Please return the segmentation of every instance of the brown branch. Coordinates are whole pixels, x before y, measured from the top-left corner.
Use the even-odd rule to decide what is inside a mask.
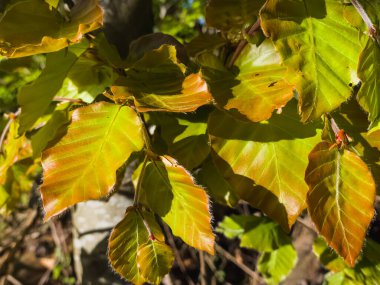
[[[217,252],[228,260],[235,264],[237,266],[249,276],[254,280],[259,280],[261,279],[257,272],[256,272],[252,270],[247,266],[243,263],[239,261],[232,255],[227,251],[217,244],[215,244],[215,248]]]
[[[79,99],[68,98],[60,97],[55,97],[54,96],[53,101],[62,102],[69,102],[73,103],[86,104],[83,100]]]
[[[247,44],[249,42],[245,39],[244,39],[240,41],[231,58],[231,59],[227,65],[228,68],[232,68],[237,59]],[[255,32],[260,29],[260,19],[258,18],[256,22],[252,25],[247,34],[249,36],[253,35],[254,33]]]
[[[199,252],[200,270],[199,278],[200,282],[201,285],[207,285],[206,278],[206,270],[205,263],[204,252],[200,251]]]

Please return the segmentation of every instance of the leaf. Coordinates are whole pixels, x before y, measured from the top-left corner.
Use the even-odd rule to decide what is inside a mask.
[[[343,259],[333,251],[328,246],[326,242],[322,237],[319,237],[315,239],[313,246],[313,252],[316,254],[323,266],[333,272],[339,272],[346,268],[346,265]]]
[[[338,254],[342,256],[347,264],[352,267],[359,255],[364,241],[367,229],[374,215],[375,183],[370,171],[365,163],[357,155],[350,151],[346,150],[342,152],[336,148],[330,150],[332,143],[324,141],[315,146],[309,156],[309,163],[305,175],[305,180],[309,186],[309,190],[307,198],[308,208],[312,219],[318,230],[325,238],[329,244]]]
[[[253,206],[261,210],[281,225],[284,230],[288,231],[298,216],[306,206],[306,194],[308,190],[303,178],[303,174],[307,166],[307,156],[319,139],[321,131],[317,129],[318,124],[312,124],[304,125],[298,121],[295,102],[291,101],[284,109],[281,114],[276,114],[268,121],[257,123],[239,121],[221,111],[216,111],[210,115],[208,128],[215,161],[222,174],[233,187],[240,198],[246,200]]]
[[[363,250],[363,254],[353,268],[348,267],[344,262],[343,259],[330,249],[327,244],[322,238],[318,238],[314,244],[314,251],[317,251],[317,254],[322,264],[336,273],[326,278],[326,284],[345,284],[343,285],[352,284],[377,284],[380,277],[380,245],[369,238]]]
[[[265,217],[247,216],[233,215],[229,217],[225,217],[223,221],[218,226],[217,231],[221,232],[229,238],[238,237],[242,240],[239,246],[254,249],[260,252],[271,252],[289,244],[291,244],[291,240],[281,228],[278,224]]]
[[[226,205],[230,207],[234,207],[238,202],[238,198],[235,192],[229,183],[225,179],[221,174],[218,169],[215,165],[210,155],[202,164],[200,169],[195,174],[198,182],[206,187],[207,193],[217,202],[221,204]]]
[[[200,112],[194,113],[196,114],[173,116],[172,114],[158,113],[150,113],[149,122],[155,125],[158,129],[158,132],[167,145],[167,149],[162,153],[166,153],[173,157],[182,165],[187,169],[193,169],[201,164],[206,159],[209,154],[210,150],[206,133],[207,124],[204,118],[206,114]]]
[[[159,87],[163,90],[160,90],[161,94],[154,93],[150,94],[129,92],[128,89],[119,86],[113,86],[111,90],[115,97],[127,99],[129,97],[134,96],[136,109],[140,112],[156,111],[177,112],[190,112],[194,111],[203,105],[211,103],[212,99],[211,95],[208,90],[207,84],[202,78],[200,73],[188,75],[183,81],[181,87],[176,87],[172,90],[168,89],[167,90],[165,95],[163,87]],[[169,76],[164,80],[169,84],[170,80]]]
[[[218,29],[227,31],[232,30],[236,30],[240,31],[245,25],[253,23],[258,15],[260,9],[265,2],[264,0],[255,1],[245,0],[238,0],[234,1],[224,0],[210,0],[206,8],[206,22],[209,27],[213,27]]]
[[[227,40],[219,34],[200,34],[189,42],[186,46],[186,50],[189,55],[193,57],[194,57],[206,51],[211,51],[225,45],[227,42]]]
[[[115,75],[111,67],[103,64],[97,60],[91,57],[90,52],[86,52],[80,57],[72,67],[63,82],[62,87],[55,96],[61,98],[76,99],[80,99],[84,102],[88,103],[92,103],[96,97],[104,91],[107,87],[111,86],[115,79]]]
[[[18,136],[17,132],[19,127],[18,121],[11,119],[9,130],[5,141],[3,147],[3,152],[0,156],[0,185],[4,185],[6,183],[8,170],[17,162],[27,158],[31,157],[32,153],[30,142],[25,136]]]
[[[33,157],[37,158],[37,157],[41,156],[42,152],[54,138],[56,138],[58,134],[62,132],[60,128],[67,124],[68,124],[70,120],[67,108],[54,111],[49,121],[31,137],[31,140],[33,152]]]
[[[156,240],[149,240],[148,242],[140,246],[138,250],[137,259],[137,263],[142,276],[148,281],[155,284],[160,284],[162,277],[166,275],[170,270],[172,266],[174,260],[174,256],[173,252],[170,247],[163,242]]]
[[[72,121],[66,133],[57,144],[45,150],[42,154],[42,164],[44,172],[44,181],[41,187],[41,192],[44,208],[46,212],[45,220],[62,212],[68,207],[80,202],[92,199],[98,199],[106,196],[111,192],[116,181],[116,170],[128,159],[132,152],[140,150],[144,145],[141,130],[141,123],[134,110],[129,107],[100,102],[75,110],[72,115]]]
[[[336,108],[349,97],[352,91],[350,87],[355,83],[355,72],[360,48],[358,38],[358,31],[347,22],[343,16],[344,5],[340,1],[330,0],[299,1],[283,0],[268,0],[261,12],[261,26],[266,34],[274,41],[277,49],[281,55],[284,63],[290,70],[298,75],[295,80],[297,92],[299,93],[299,107],[303,122],[319,118],[322,114],[330,112]]]
[[[380,77],[380,46],[371,39],[368,39],[366,44],[362,52],[361,52],[358,69],[358,76],[361,80],[362,84],[359,91],[357,95],[357,99],[359,103],[369,114],[369,119],[372,123],[380,118],[380,102],[378,98],[380,98],[380,84],[378,81]]]
[[[160,161],[149,161],[146,167],[142,179],[140,201],[145,204],[161,217],[169,225],[172,230],[173,234],[181,238],[187,244],[200,250],[203,250],[211,254],[214,254],[214,236],[211,229],[211,217],[208,198],[206,192],[200,187],[195,184],[191,175],[171,157],[166,156]],[[134,175],[134,177],[140,176],[141,166]]]
[[[259,271],[263,276],[265,281],[270,285],[276,285],[283,281],[287,275],[291,272],[297,261],[297,253],[292,245],[286,245],[274,251],[270,252],[266,252],[261,255],[258,262],[257,267]]]
[[[159,284],[160,279],[169,271],[173,261],[173,254],[169,247],[164,244],[164,237],[159,226],[156,221],[152,213],[132,207],[128,207],[125,216],[121,222],[114,228],[110,236],[108,255],[110,263],[117,273],[126,279],[138,285],[142,285],[145,281]],[[148,225],[155,238],[151,237],[144,223]],[[156,252],[151,250],[157,250]]]
[[[238,111],[248,119],[254,122],[265,120],[270,118],[274,110],[282,107],[293,98],[293,86],[285,80],[286,68],[280,65],[280,58],[273,45],[270,40],[265,40],[258,48],[254,45],[247,45],[235,63],[235,67],[238,71],[236,76],[228,75],[228,71],[219,67],[212,63],[210,55],[203,56],[201,62],[206,79],[210,86],[211,91],[217,102],[227,110]],[[222,77],[220,72],[225,73]],[[220,81],[224,81],[221,85]]]
[[[103,20],[103,12],[97,0],[80,0],[71,10],[66,20],[56,9],[50,9],[49,4],[43,1],[35,0],[19,0],[7,6],[6,10],[0,17],[0,54],[9,57],[19,57],[42,53],[53,52],[64,48],[72,44],[78,43],[82,39],[84,34],[94,30],[102,26]]]
[[[63,50],[55,53],[48,54],[46,66],[36,81],[29,85],[24,86],[19,92],[18,97],[18,101],[21,106],[20,125],[19,133],[21,134],[31,128],[38,119],[40,117],[44,114],[52,100],[61,87],[64,80],[72,67],[78,59],[78,57],[88,48],[88,42],[84,42],[73,46],[66,51]]]

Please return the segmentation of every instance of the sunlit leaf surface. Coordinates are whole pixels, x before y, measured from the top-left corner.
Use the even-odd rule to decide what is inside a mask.
[[[141,200],[162,217],[172,230],[173,234],[179,237],[189,245],[212,254],[214,251],[214,236],[211,229],[211,216],[209,208],[209,201],[206,192],[201,187],[196,185],[191,175],[172,158],[166,156],[160,161],[152,161],[148,163],[143,176],[141,192]],[[140,166],[136,174],[140,174],[141,168]]]
[[[98,199],[107,195],[111,192],[116,181],[116,170],[128,159],[132,152],[140,150],[143,146],[143,141],[141,133],[141,123],[134,110],[128,107],[119,106],[109,103],[101,102],[74,110],[72,117],[72,121],[66,133],[57,144],[45,150],[42,155],[42,162],[44,173],[44,181],[41,187],[41,192],[44,208],[46,213],[45,220],[60,213],[67,208],[79,202],[91,199]]]
[[[147,282],[158,284],[164,275],[168,273],[172,265],[173,259],[173,254],[170,248],[164,242],[164,237],[159,226],[155,220],[154,215],[149,212],[131,207],[127,209],[124,219],[113,229],[110,237],[108,254],[109,260],[112,266],[119,275],[137,285],[141,285]],[[149,230],[146,227],[148,224]]]
[[[5,11],[0,17],[0,54],[9,57],[19,57],[42,53],[53,52],[78,42],[83,38],[84,34],[94,30],[102,26],[103,22],[103,11],[99,5],[97,0],[80,0],[71,10],[66,19],[54,8],[49,7],[49,4],[44,1],[36,0],[20,0],[14,2],[8,6]]]
[[[375,190],[375,183],[368,167],[356,154],[348,150],[341,151],[336,148],[330,150],[331,143],[324,141],[315,146],[309,157],[309,164],[305,176],[305,181],[308,183],[310,190],[307,197],[308,208],[312,219],[320,233],[323,235],[331,247],[336,250],[339,255],[341,255],[349,266],[354,266],[362,248],[368,226],[373,218],[374,212]]]
[[[220,111],[216,111],[210,116],[208,128],[212,147],[215,152],[215,160],[218,167],[240,197],[255,207],[260,209],[270,217],[280,223],[283,228],[288,231],[306,205],[306,194],[308,189],[303,174],[307,166],[307,158],[309,153],[320,139],[320,132],[317,124],[311,124],[305,125],[299,122],[294,100],[288,104],[281,114],[274,114],[270,120],[258,123],[242,122]]]
[[[351,86],[356,83],[356,70],[360,47],[358,37],[358,31],[345,20],[343,16],[344,5],[340,1],[330,0],[302,0],[298,1],[286,0],[268,0],[261,12],[261,25],[265,33],[272,38],[283,59],[285,65],[297,75],[296,82],[296,87],[300,96],[299,106],[303,121],[309,121],[320,117],[323,113],[330,112],[347,100],[351,93]]]

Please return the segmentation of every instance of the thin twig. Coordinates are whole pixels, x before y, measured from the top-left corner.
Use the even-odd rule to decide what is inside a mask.
[[[232,67],[239,56],[247,44],[249,42],[245,39],[244,39],[239,42],[239,43],[227,66],[228,68],[232,68]],[[260,19],[256,19],[258,20],[252,25],[247,34],[249,36],[250,36],[260,28]]]
[[[215,248],[218,253],[227,259],[232,262],[248,275],[253,279],[256,280],[254,279],[260,280],[260,276],[256,272],[252,270],[247,266],[244,263],[240,262],[232,255],[227,251],[217,244],[215,244]]]
[[[200,284],[202,285],[206,285],[206,272],[205,263],[204,252],[200,251],[199,252],[200,269],[200,275],[199,273]]]
[[[18,109],[17,112],[11,115],[10,116],[8,121],[2,132],[1,136],[0,137],[0,154],[4,153],[3,152],[3,144],[6,136],[10,128],[11,124],[20,113],[21,111],[21,109]]]
[[[365,10],[358,0],[351,0],[352,3],[355,8],[362,18],[366,25],[368,29],[370,37],[375,40],[380,44],[380,39],[376,27],[372,22],[370,18]]]
[[[165,223],[163,226],[168,242],[172,249],[174,253],[175,258],[179,268],[183,275],[186,280],[187,284],[191,285],[195,285],[191,278],[189,277],[187,273],[186,268],[182,259],[177,248],[173,237],[168,226]]]
[[[7,275],[6,277],[7,281],[14,285],[22,285],[22,284],[21,282],[11,275]]]

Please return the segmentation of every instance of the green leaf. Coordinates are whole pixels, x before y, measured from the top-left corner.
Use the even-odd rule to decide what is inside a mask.
[[[361,160],[359,156],[348,150],[343,151],[336,148],[330,149],[333,144],[325,141],[315,146],[309,156],[309,163],[305,175],[305,180],[310,188],[307,198],[307,202],[310,215],[319,232],[323,235],[331,247],[341,255],[349,266],[354,266],[355,262],[359,255],[366,235],[367,229],[374,215],[375,187],[375,183],[370,171],[365,163]]]
[[[222,37],[221,34],[200,34],[192,40],[186,45],[186,49],[189,55],[193,57],[197,56],[197,55],[206,51],[212,51],[215,49],[219,48],[227,43],[227,40]]]
[[[281,228],[278,224],[266,217],[246,216],[233,215],[229,217],[225,217],[223,221],[218,226],[217,231],[222,233],[229,238],[239,237],[241,240],[240,246],[254,249],[260,252],[270,252],[276,250],[285,245],[291,244],[291,240]]]
[[[49,4],[44,1],[36,0],[18,0],[7,6],[5,11],[0,17],[0,54],[10,57],[19,57],[42,53],[52,52],[57,51],[71,44],[77,43],[82,39],[84,34],[94,30],[102,26],[103,20],[103,12],[97,0],[92,0],[80,1],[73,7],[68,15],[69,19],[65,19],[56,9],[50,9]]]
[[[319,140],[320,132],[317,128],[319,124],[311,124],[305,125],[299,122],[295,102],[291,101],[286,107],[281,114],[276,114],[268,121],[264,121],[259,123],[241,122],[222,112],[216,111],[210,115],[208,127],[212,147],[215,152],[214,160],[223,175],[232,186],[239,197],[247,201],[253,206],[261,210],[281,225],[284,230],[289,230],[298,216],[306,206],[307,185],[304,181],[304,172],[307,166],[307,156]]]
[[[380,118],[380,84],[378,81],[380,77],[380,45],[369,38],[367,41],[366,45],[361,53],[359,62],[358,71],[358,76],[361,80],[362,84],[359,91],[357,95],[357,99],[359,103],[369,114],[369,119],[372,123],[376,121]]]
[[[201,164],[206,159],[209,154],[210,150],[206,133],[207,124],[203,118],[204,114],[198,113],[187,115],[183,115],[175,116],[163,113],[150,113],[149,122],[154,124],[158,129],[158,131],[165,142],[167,147],[166,153],[173,157],[182,165],[187,169],[193,169]]]
[[[297,261],[297,253],[292,245],[285,245],[276,250],[270,252],[266,252],[261,255],[259,259],[257,267],[259,271],[263,276],[265,281],[270,285],[276,285],[280,283],[291,271],[295,265]]]
[[[83,42],[70,48],[66,51],[64,50],[54,53],[48,54],[46,66],[36,81],[29,85],[24,86],[19,92],[18,97],[18,101],[21,106],[20,125],[19,133],[21,134],[31,128],[38,119],[40,117],[44,114],[52,100],[57,93],[61,88],[64,80],[72,67],[78,59],[78,57],[88,48],[88,42]]]
[[[140,246],[138,250],[137,259],[138,266],[141,274],[146,281],[156,284],[160,284],[162,277],[166,275],[170,270],[172,266],[174,260],[174,256],[173,252],[170,247],[163,242],[156,240],[149,240],[148,242]]]
[[[227,31],[234,30],[241,31],[244,26],[253,23],[257,18],[260,9],[265,2],[264,0],[253,1],[247,0],[237,0],[233,1],[227,0],[210,0],[206,8],[206,21],[208,26]]]
[[[180,165],[172,158],[166,156],[160,161],[153,160],[147,163],[145,170],[142,177],[140,201],[146,205],[159,215],[169,225],[172,230],[173,234],[179,237],[186,243],[193,247],[207,252],[213,255],[214,249],[214,236],[211,229],[211,215],[209,209],[209,202],[206,192],[200,187],[196,185],[191,175]],[[135,172],[134,177],[138,177],[141,171],[141,167]]]
[[[295,81],[297,90],[299,94],[299,108],[304,122],[319,118],[322,114],[330,112],[336,108],[351,95],[351,86],[356,83],[355,72],[360,48],[358,37],[358,31],[347,22],[343,16],[344,5],[340,1],[332,0],[315,0],[311,1],[303,0],[269,0],[261,11],[261,25],[267,36],[271,37],[282,57],[284,63],[289,69],[297,74]]]
[[[121,222],[115,227],[110,235],[108,257],[112,266],[118,274],[137,285],[141,285],[145,282],[150,282],[158,284],[163,276],[169,271],[173,261],[173,254],[171,250],[164,242],[164,237],[159,226],[156,221],[152,213],[132,207],[128,207],[125,216]],[[148,232],[145,222],[150,227]]]
[[[79,57],[75,64],[73,65],[64,81],[60,90],[55,96],[61,98],[76,99],[80,99],[84,102],[88,103],[92,103],[96,97],[104,91],[106,87],[111,86],[115,79],[115,75],[112,68],[99,62],[98,60],[89,57],[92,55],[88,52]]]
[[[231,110],[239,112],[248,119],[254,122],[265,120],[270,118],[274,110],[283,107],[293,96],[293,86],[286,81],[285,77],[287,68],[280,65],[280,58],[273,45],[270,40],[266,40],[259,46],[248,44],[242,52],[235,64],[237,76],[233,76],[228,70],[213,63],[213,59],[210,55],[206,55],[200,58],[205,77],[210,86],[211,91],[217,102],[227,110]]]
[[[58,214],[76,203],[92,199],[99,199],[106,196],[111,192],[116,181],[116,170],[128,159],[132,152],[141,150],[144,144],[141,131],[141,123],[135,111],[128,107],[101,102],[74,110],[72,117],[72,121],[66,133],[57,144],[45,150],[42,155],[42,164],[44,172],[44,181],[41,187],[41,193],[45,211],[46,211],[45,220]]]
[[[217,202],[221,204],[226,205],[230,207],[234,207],[238,202],[238,198],[235,193],[231,186],[220,173],[218,168],[215,165],[210,155],[202,164],[200,169],[195,174],[198,182],[206,187],[207,193]]]
[[[62,132],[60,128],[67,124],[68,124],[70,120],[67,108],[54,111],[49,121],[31,137],[31,140],[33,152],[33,157],[38,158],[42,152],[54,138],[56,138],[58,134]]]

